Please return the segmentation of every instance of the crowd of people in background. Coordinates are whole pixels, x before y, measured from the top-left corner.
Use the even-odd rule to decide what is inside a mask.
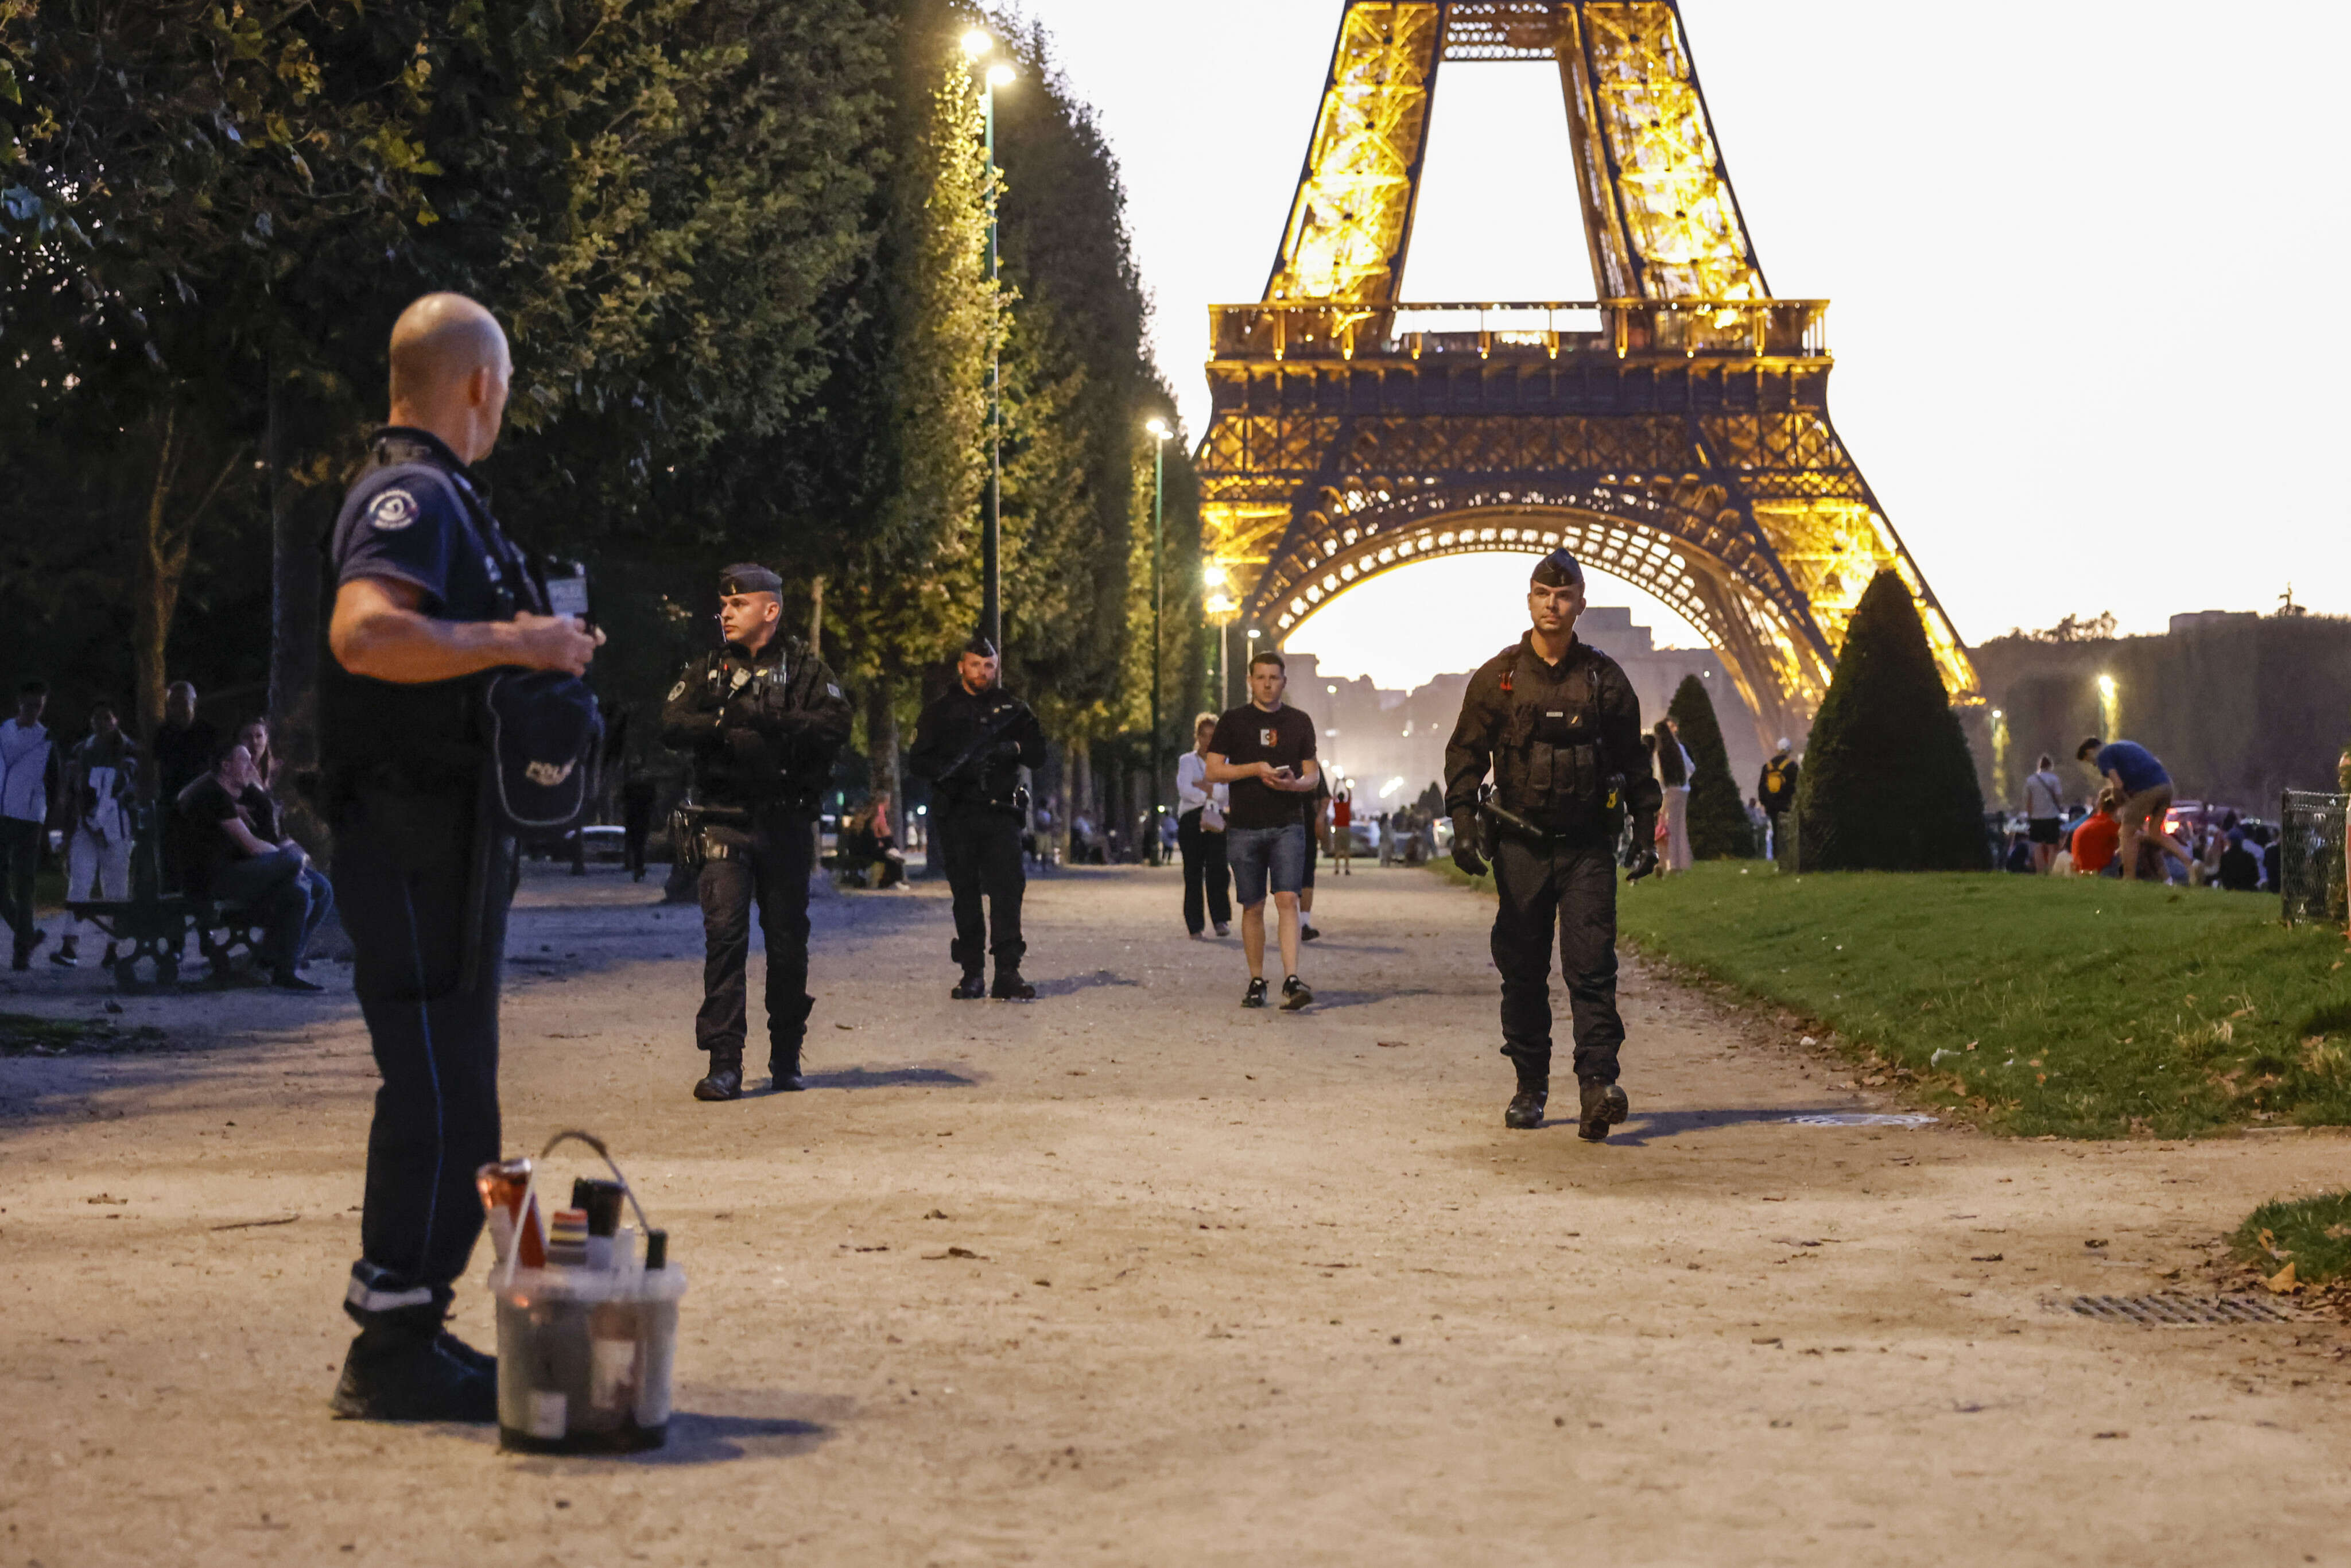
[[[2175,809],[2173,783],[2159,759],[2136,743],[2088,738],[2077,748],[2077,759],[2098,777],[2085,801],[2074,800],[2053,757],[2043,753],[2023,782],[2023,826],[2002,830],[2002,868],[2020,873],[2161,881],[2238,892],[2278,892],[2283,845],[2276,827],[2217,805],[2195,804]]]
[[[133,897],[133,858],[143,803],[153,803],[160,894],[190,899],[206,921],[259,933],[252,945],[256,977],[277,989],[311,993],[322,988],[299,974],[312,942],[333,906],[333,887],[290,833],[278,789],[282,770],[265,719],[250,718],[225,737],[197,712],[197,691],[186,681],[168,687],[162,721],[145,749],[127,734],[113,704],[91,704],[85,734],[67,746],[44,721],[49,693],[35,679],[19,685],[16,716],[0,724],[0,912],[11,931],[11,969],[25,972],[50,936],[38,923],[34,890],[44,859],[55,853],[69,913],[48,963],[63,969],[79,967],[85,946],[105,942],[96,962],[111,969],[122,954],[107,924]]]

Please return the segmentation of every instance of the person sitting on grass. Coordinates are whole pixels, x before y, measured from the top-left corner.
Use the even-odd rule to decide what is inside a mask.
[[[2217,883],[2223,891],[2252,893],[2259,890],[2262,873],[2260,858],[2247,845],[2245,834],[2241,828],[2231,828],[2226,836],[2226,846],[2220,854],[2217,871]]]
[[[2074,874],[2099,875],[2117,858],[2122,840],[2122,827],[2116,816],[2113,792],[2102,791],[2094,810],[2074,828],[2068,847]]]

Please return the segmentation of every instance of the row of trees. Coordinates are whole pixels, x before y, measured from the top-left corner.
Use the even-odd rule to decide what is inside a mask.
[[[1037,32],[996,26],[1019,81],[998,96],[1003,288],[989,287],[977,91],[959,36],[996,20],[953,0],[149,0],[138,5],[0,0],[0,458],[14,525],[0,540],[0,659],[13,675],[44,674],[71,700],[130,696],[152,725],[167,679],[184,676],[279,718],[287,756],[304,760],[319,641],[323,537],[383,393],[383,340],[401,307],[434,287],[481,298],[508,328],[517,366],[507,437],[485,466],[501,517],[528,546],[590,561],[611,643],[599,669],[611,699],[643,712],[707,631],[715,570],[737,558],[775,563],[793,586],[792,617],[865,696],[864,748],[884,772],[929,671],[977,622],[987,358],[1002,356],[1008,679],[1031,693],[1059,740],[1083,747],[1141,727],[1155,659],[1176,713],[1198,689],[1196,511],[1182,442],[1170,443],[1167,645],[1147,641],[1151,444],[1142,423],[1174,408],[1144,349],[1147,307],[1128,251],[1117,165]]]

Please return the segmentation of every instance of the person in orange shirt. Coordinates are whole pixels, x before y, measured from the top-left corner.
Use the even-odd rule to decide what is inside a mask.
[[[2075,874],[2096,875],[2119,853],[2122,832],[2111,790],[2100,794],[2095,809],[2074,828],[2070,848]]]

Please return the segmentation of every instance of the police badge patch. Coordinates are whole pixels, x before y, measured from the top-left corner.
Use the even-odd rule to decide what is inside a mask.
[[[687,682],[682,678],[671,690],[668,695],[668,700],[674,701],[681,697],[687,689]]]
[[[409,491],[395,487],[385,491],[371,503],[366,515],[369,522],[380,531],[396,531],[411,526],[419,515],[420,509],[414,497]]]

